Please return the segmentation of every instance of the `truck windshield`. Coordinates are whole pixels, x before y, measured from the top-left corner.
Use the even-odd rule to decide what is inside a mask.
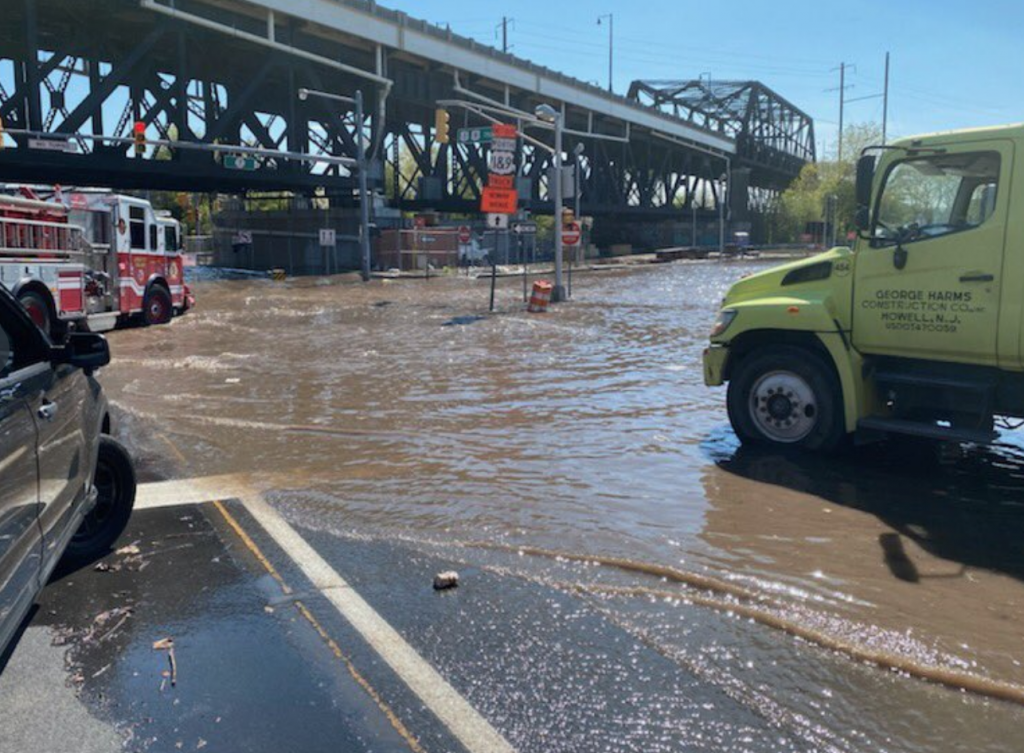
[[[923,239],[974,228],[985,222],[994,211],[998,187],[1000,158],[997,152],[977,152],[906,159],[896,164],[888,173],[879,203],[874,233],[875,239],[883,244]]]

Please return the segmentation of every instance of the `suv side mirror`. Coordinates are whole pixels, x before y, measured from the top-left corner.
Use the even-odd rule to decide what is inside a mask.
[[[52,351],[52,359],[55,364],[67,364],[91,374],[95,370],[110,363],[110,352],[108,343],[104,335],[93,333],[81,333],[75,332],[68,335],[65,342],[59,346],[55,346]]]
[[[857,207],[855,222],[857,229],[861,231],[869,230],[871,210],[871,191],[874,178],[876,159],[875,155],[862,155],[858,161],[856,167],[856,178],[855,195]]]

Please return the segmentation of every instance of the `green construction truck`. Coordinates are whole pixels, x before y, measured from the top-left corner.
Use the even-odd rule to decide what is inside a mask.
[[[991,442],[998,429],[1024,417],[1024,160],[1014,160],[1017,147],[1024,147],[1024,125],[935,133],[864,151],[856,169],[857,237],[852,248],[837,248],[820,255],[749,276],[733,285],[724,300],[704,356],[704,380],[709,387],[728,383],[727,402],[730,422],[743,442],[828,451],[851,436],[868,441],[891,435],[914,435],[959,442]]]

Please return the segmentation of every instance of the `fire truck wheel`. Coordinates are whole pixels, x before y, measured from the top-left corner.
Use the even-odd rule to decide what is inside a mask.
[[[80,567],[107,553],[126,527],[133,509],[136,495],[136,478],[133,461],[126,448],[118,441],[107,435],[101,435],[94,481],[98,499],[93,509],[85,518],[66,549],[61,565],[72,568]]]
[[[145,297],[143,307],[146,325],[166,324],[171,320],[173,313],[172,299],[168,291],[163,286],[155,285],[150,288]]]
[[[41,329],[51,335],[51,316],[50,307],[47,301],[42,294],[34,290],[28,290],[18,293],[18,300],[26,310],[33,322]]]

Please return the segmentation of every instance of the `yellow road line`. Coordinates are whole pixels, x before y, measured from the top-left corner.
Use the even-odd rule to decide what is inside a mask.
[[[351,660],[341,649],[337,643],[325,630],[306,606],[300,601],[296,600],[294,604],[298,611],[311,625],[337,658],[344,663],[351,675],[384,714],[393,727],[414,753],[425,753],[423,748],[409,730],[366,678],[360,673]],[[291,595],[293,591],[280,574],[240,524],[230,513],[221,501],[216,500],[212,503],[227,523],[257,560],[278,583],[284,594]]]

